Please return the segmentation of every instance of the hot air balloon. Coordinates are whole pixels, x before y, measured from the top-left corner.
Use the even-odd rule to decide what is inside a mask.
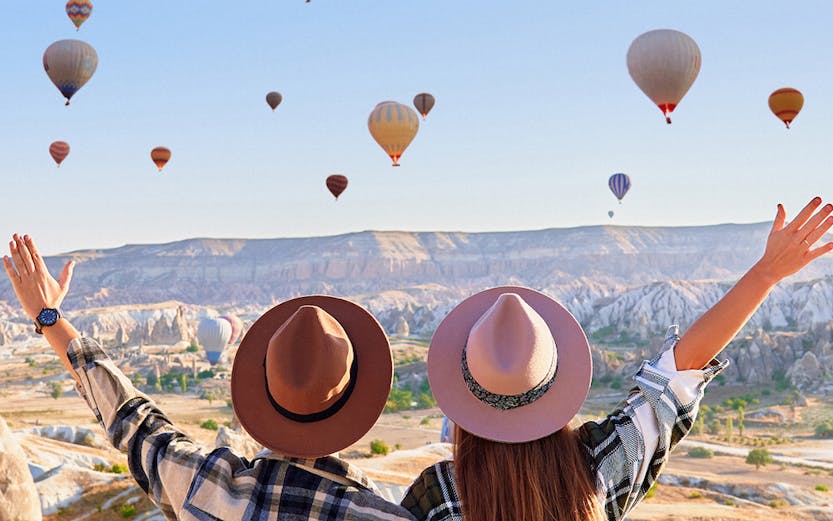
[[[154,148],[151,152],[151,158],[158,168],[159,171],[161,172],[163,168],[170,159],[171,157],[171,151],[167,148],[162,146]]]
[[[232,326],[230,322],[224,319],[218,318],[203,318],[198,325],[197,338],[199,343],[203,348],[209,361],[213,365],[218,363],[228,344],[232,334]]]
[[[282,102],[282,95],[278,92],[272,91],[266,94],[266,99],[267,103],[271,108],[274,111],[278,105]]]
[[[372,136],[391,158],[395,167],[399,165],[399,159],[415,136],[419,128],[419,120],[417,114],[408,106],[392,101],[385,101],[376,105],[368,119],[368,127]]]
[[[642,91],[658,106],[665,116],[667,123],[671,123],[670,115],[690,88],[698,75],[701,65],[701,53],[695,41],[684,33],[674,30],[662,29],[647,32],[636,38],[632,43],[627,54],[627,64],[630,75]]]
[[[59,168],[62,162],[68,155],[70,151],[70,147],[69,144],[63,141],[56,141],[51,144],[49,148],[49,152],[53,159],[57,164]]]
[[[65,9],[68,16],[75,26],[78,31],[81,25],[90,17],[93,7],[91,0],[69,0],[66,4]]]
[[[768,101],[769,107],[773,114],[785,123],[787,129],[803,107],[804,98],[801,92],[793,88],[780,88],[772,93],[769,97]]]
[[[345,176],[336,174],[334,175],[330,175],[326,180],[326,185],[329,190],[336,199],[343,193],[346,188],[348,184],[348,180]]]
[[[611,190],[618,200],[619,200],[620,205],[623,198],[630,188],[631,184],[630,177],[623,173],[614,173],[609,179],[608,183]]]
[[[244,325],[241,319],[235,315],[229,314],[225,314],[227,315],[222,315],[218,318],[225,320],[229,322],[232,328],[232,332],[229,340],[228,345],[234,345],[240,337],[244,327]]]
[[[435,99],[432,94],[426,93],[420,93],[415,96],[414,100],[414,104],[415,108],[419,111],[422,116],[424,120],[433,107],[435,103]]]
[[[614,213],[612,210],[608,212],[608,217],[612,219],[614,217]]]
[[[47,48],[43,56],[43,67],[51,80],[66,99],[66,105],[70,105],[70,99],[92,76],[97,68],[98,60],[97,54],[94,48],[85,42],[78,40],[58,40]]]

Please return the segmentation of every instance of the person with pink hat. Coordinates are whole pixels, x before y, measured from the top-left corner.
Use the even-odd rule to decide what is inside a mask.
[[[15,235],[10,243],[11,258],[4,256],[4,265],[23,310],[34,320],[36,332],[43,334],[77,383],[78,393],[87,401],[115,447],[128,454],[129,468],[135,480],[168,519],[203,521],[265,520],[359,520],[382,521],[414,520],[405,508],[385,501],[372,481],[356,468],[332,454],[352,445],[370,430],[384,408],[393,380],[392,358],[387,336],[372,314],[351,301],[328,296],[308,296],[285,301],[265,313],[248,330],[239,347],[232,370],[231,393],[234,410],[243,428],[267,449],[251,461],[223,447],[207,451],[175,426],[150,398],[138,391],[95,340],[81,336],[59,310],[73,274],[73,263],[66,264],[58,282],[51,276],[31,237]]]
[[[749,319],[777,283],[833,249],[833,242],[813,247],[833,225],[833,204],[821,206],[821,198],[814,198],[788,225],[780,203],[762,258],[681,337],[673,325],[658,357],[644,363],[633,378],[635,386],[621,406],[603,420],[578,424],[575,418],[589,391],[592,374],[590,347],[582,328],[569,311],[548,296],[524,287],[500,287],[487,290],[465,299],[445,317],[432,338],[428,358],[428,378],[439,407],[454,424],[454,459],[427,467],[406,492],[401,504],[422,521],[621,521],[645,495],[668,460],[669,453],[692,428],[705,385],[728,364],[714,359]]]

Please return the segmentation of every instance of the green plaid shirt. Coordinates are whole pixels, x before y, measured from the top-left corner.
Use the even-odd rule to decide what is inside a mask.
[[[679,340],[678,327],[671,326],[663,350],[654,360],[644,362],[633,378],[636,385],[622,404],[603,420],[586,422],[579,429],[579,434],[587,451],[597,483],[599,496],[609,521],[621,521],[632,508],[641,500],[657,478],[673,449],[691,430],[706,384],[728,365],[728,361],[719,362],[713,359],[704,370],[677,371],[672,350]],[[454,478],[454,470],[452,461],[443,461],[424,470],[407,491],[401,503],[419,520],[436,521],[463,521],[462,512]]]

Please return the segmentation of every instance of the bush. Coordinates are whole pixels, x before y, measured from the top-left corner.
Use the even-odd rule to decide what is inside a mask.
[[[418,396],[417,403],[418,408],[423,409],[427,409],[431,408],[436,407],[436,401],[432,395],[428,393],[423,392]]]
[[[829,490],[828,486],[823,484],[820,484],[815,486],[815,490],[817,491],[824,492],[828,492]]]
[[[397,412],[397,411],[409,409],[413,400],[412,393],[409,391],[398,389],[394,387],[391,390],[385,406],[385,412]]]
[[[423,426],[428,425],[429,425],[431,420],[430,417],[426,416],[422,418],[419,425]]]
[[[110,468],[109,472],[116,474],[123,474],[127,472],[128,470],[126,466],[118,464],[113,464]]]
[[[191,344],[186,348],[186,352],[193,353],[195,353],[199,351],[199,347],[195,344]]]
[[[197,377],[199,380],[213,378],[215,375],[214,371],[213,371],[209,369],[198,372]]]
[[[757,471],[761,466],[764,466],[774,461],[771,454],[770,454],[767,449],[760,448],[762,449],[752,449],[748,454],[746,459],[746,463],[755,465]]]
[[[688,450],[688,456],[694,458],[703,458],[708,459],[713,457],[714,455],[713,451],[710,449],[702,447],[694,447]]]
[[[136,515],[136,509],[135,505],[124,503],[119,508],[119,514],[124,518],[130,518]]]
[[[209,419],[200,424],[200,427],[204,429],[209,430],[217,431],[219,426],[217,422],[213,419]]]
[[[701,493],[697,491],[694,491],[690,493],[689,498],[691,499],[695,499],[703,497]]]
[[[828,420],[823,422],[816,424],[814,431],[816,437],[821,438],[833,438],[833,421]]]
[[[370,449],[372,454],[377,455],[386,455],[390,452],[390,448],[387,443],[379,439],[375,439],[370,442]]]
[[[772,500],[769,502],[769,506],[773,508],[779,508],[783,507],[787,505],[787,502],[784,500],[779,500],[781,499],[777,500]]]
[[[53,399],[57,399],[61,397],[63,394],[63,390],[61,384],[57,382],[52,382],[50,385],[51,388],[50,395]]]

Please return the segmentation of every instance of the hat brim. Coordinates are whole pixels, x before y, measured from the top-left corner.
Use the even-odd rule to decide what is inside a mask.
[[[306,458],[316,458],[340,451],[354,443],[367,433],[382,413],[392,385],[393,365],[389,342],[384,330],[372,314],[353,302],[331,296],[306,296],[284,302],[266,312],[247,331],[235,356],[231,381],[231,396],[234,411],[244,429],[263,446],[283,455]],[[301,307],[306,305],[318,306],[335,318],[343,327],[353,346],[358,365],[358,369],[355,386],[348,400],[338,412],[323,420],[306,423],[299,422],[286,418],[270,403],[264,370],[264,362],[269,342],[275,331]]]
[[[438,405],[448,417],[465,430],[480,437],[498,442],[517,443],[540,439],[559,430],[569,423],[582,406],[589,391],[592,375],[592,360],[589,343],[580,324],[567,309],[553,299],[539,292],[523,287],[504,286],[490,289],[467,298],[451,311],[441,323],[432,338],[428,358],[428,375],[431,388]],[[516,293],[542,317],[551,331],[557,347],[558,362],[555,380],[549,390],[533,403],[510,410],[500,410],[481,401],[471,393],[464,380],[461,367],[462,353],[472,328],[478,320],[495,302],[500,295],[505,293]]]

